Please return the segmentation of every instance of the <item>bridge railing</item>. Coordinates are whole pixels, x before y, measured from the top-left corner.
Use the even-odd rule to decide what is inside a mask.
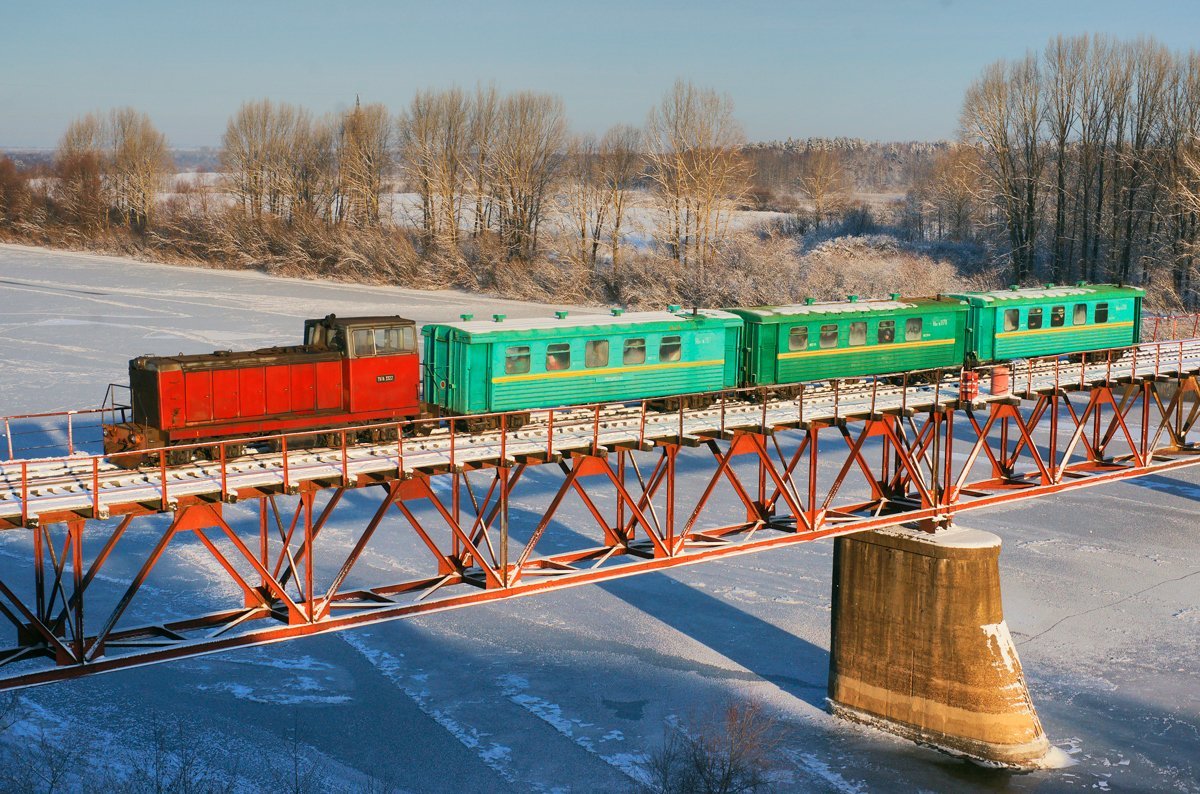
[[[1142,334],[1141,338],[1143,342],[1154,342],[1173,341],[1186,338],[1195,338],[1200,336],[1200,313],[1182,313],[1174,314],[1143,316],[1142,321]]]
[[[70,457],[82,452],[99,452],[102,447],[102,416],[105,409],[97,408],[13,415],[0,418],[0,459]]]
[[[526,421],[535,422],[544,434],[544,454],[548,459],[556,454],[556,435],[571,434],[576,450],[582,437],[595,455],[601,451],[605,417],[640,415],[636,437],[639,447],[663,436],[661,430],[647,438],[647,418],[652,415],[661,428],[662,416],[676,415],[678,439],[686,438],[685,419],[699,410],[709,411],[721,433],[726,431],[726,412],[736,405],[744,421],[746,405],[761,405],[763,428],[780,421],[777,410],[781,400],[793,399],[796,405],[795,422],[803,425],[809,400],[822,400],[821,421],[838,421],[893,409],[908,410],[913,396],[926,389],[922,407],[956,400],[941,387],[961,374],[959,368],[904,372],[799,384],[722,390],[699,395],[685,395],[692,407],[683,399],[664,397],[629,403],[599,403],[525,411],[385,422],[329,430],[292,432],[248,438],[232,438],[105,455],[83,454],[72,440],[78,429],[76,416],[95,417],[102,409],[27,415],[7,420],[66,417],[68,455],[59,458],[11,459],[0,471],[0,479],[20,495],[23,523],[29,523],[28,498],[31,488],[57,466],[69,472],[74,480],[89,480],[93,515],[101,515],[99,476],[112,465],[138,469],[157,484],[163,510],[171,509],[172,468],[196,459],[209,468],[208,476],[219,475],[221,497],[229,498],[230,464],[244,460],[240,451],[248,447],[274,454],[285,491],[293,487],[292,469],[299,454],[311,454],[317,445],[323,454],[334,453],[344,482],[348,482],[360,435],[375,438],[368,444],[373,453],[394,443],[398,474],[405,471],[406,456],[419,451],[425,438],[437,429],[451,470],[466,462],[459,454],[461,439],[485,436],[498,447],[500,461],[511,463],[508,450],[518,441],[527,457],[530,434],[517,435]],[[1115,377],[1126,379],[1156,376],[1169,371],[1181,372],[1197,355],[1194,345],[1183,340],[1029,359],[1019,366],[990,364],[977,369],[993,378],[1001,367],[1009,369],[1011,392],[1030,396],[1038,389],[1111,385]],[[492,429],[471,431],[463,427],[467,423],[492,422]],[[677,402],[669,411],[661,409],[664,402]],[[706,406],[695,408],[699,396]]]

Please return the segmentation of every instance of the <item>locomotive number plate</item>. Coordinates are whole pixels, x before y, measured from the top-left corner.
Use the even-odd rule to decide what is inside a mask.
[[[378,383],[383,383],[394,382],[395,378],[394,374],[388,374],[384,375],[378,375],[376,379]]]

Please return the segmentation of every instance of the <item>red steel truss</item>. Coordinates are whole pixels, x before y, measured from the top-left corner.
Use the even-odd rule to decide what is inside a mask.
[[[934,528],[962,512],[1200,463],[1195,430],[1200,413],[1200,339],[1074,357],[1033,361],[1013,367],[1011,391],[1000,394],[1002,373],[983,378],[985,397],[977,399],[941,372],[809,387],[796,398],[757,391],[719,394],[710,408],[657,414],[645,405],[612,410],[598,406],[542,412],[525,428],[466,436],[450,428],[423,445],[404,437],[363,464],[342,436],[341,449],[289,453],[287,436],[274,440],[274,480],[235,468],[219,448],[212,462],[177,473],[112,471],[91,457],[0,464],[0,527],[22,535],[7,551],[27,556],[0,568],[0,613],[13,630],[0,656],[2,690],[541,592],[906,522]],[[193,617],[155,622],[156,601],[142,586],[182,543],[203,546],[237,595],[231,602]],[[419,576],[402,579],[359,564],[374,545],[403,536],[428,567]],[[326,528],[365,516],[360,501],[370,493],[372,511],[349,538]],[[253,504],[255,521],[233,519],[231,503]]]

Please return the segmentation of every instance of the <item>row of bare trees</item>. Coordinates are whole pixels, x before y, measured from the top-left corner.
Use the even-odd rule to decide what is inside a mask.
[[[1153,39],[1121,41],[1102,36],[1057,37],[1041,52],[1013,62],[1002,61],[989,66],[966,92],[961,119],[961,147],[942,156],[939,173],[926,180],[926,197],[951,235],[963,235],[973,223],[982,229],[993,223],[1002,228],[1014,279],[1021,282],[1042,275],[1059,282],[1081,278],[1150,284],[1161,273],[1181,297],[1194,289],[1199,214],[1186,197],[1195,192],[1200,173],[1190,167],[1200,134],[1200,53],[1175,54]]]
[[[416,224],[426,248],[453,253],[466,237],[495,236],[509,260],[532,260],[552,208],[559,210],[575,243],[570,255],[594,269],[606,254],[617,266],[633,188],[644,183],[656,188],[659,239],[676,261],[708,260],[724,236],[730,213],[745,187],[748,170],[740,150],[744,141],[729,98],[679,81],[651,113],[645,130],[616,125],[599,138],[570,135],[561,98],[536,92],[499,93],[494,86],[419,92],[394,121],[381,105],[358,106],[343,115],[316,119],[303,109],[264,100],[245,104],[230,121],[223,140],[222,161],[230,192],[241,209],[256,220],[268,214],[288,221],[301,214],[337,223],[379,224],[383,218],[380,203],[390,177],[400,178],[417,197]]]
[[[344,113],[317,118],[304,108],[266,100],[246,102],[229,121],[222,139],[221,160],[225,178],[225,189],[243,211],[257,221],[268,215],[290,221],[303,217],[365,225],[379,224],[381,217],[381,197],[394,165],[392,124],[388,112],[382,105],[356,105]]]

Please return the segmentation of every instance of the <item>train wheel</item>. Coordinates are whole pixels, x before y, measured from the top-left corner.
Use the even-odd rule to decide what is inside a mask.
[[[411,422],[404,425],[404,429],[406,436],[413,437],[428,437],[438,425],[434,422],[428,421],[423,422]]]
[[[194,453],[194,449],[187,449],[177,450],[173,449],[167,451],[165,456],[167,465],[172,466],[179,466],[187,464],[192,461]]]

